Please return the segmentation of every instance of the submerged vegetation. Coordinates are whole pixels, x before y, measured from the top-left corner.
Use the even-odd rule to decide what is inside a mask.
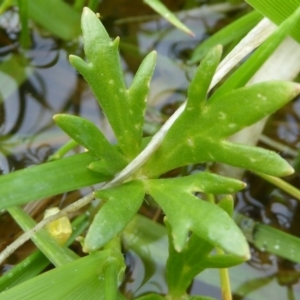
[[[18,1],[21,26],[20,43],[25,50],[31,42],[28,24],[32,21],[67,41],[79,35],[79,11],[83,9],[81,20],[84,54],[75,49],[69,58],[71,64],[87,82],[114,134],[115,143],[92,120],[76,115],[58,113],[53,116],[55,124],[69,136],[69,141],[39,165],[0,176],[0,208],[8,212],[25,233],[4,249],[0,255],[2,263],[20,246],[30,238],[39,249],[1,276],[0,282],[0,299],[84,299],[211,299],[206,296],[189,294],[189,289],[194,279],[205,270],[220,269],[222,299],[232,299],[228,269],[250,259],[249,241],[258,247],[299,263],[300,258],[289,250],[300,246],[299,239],[243,216],[234,214],[234,195],[246,187],[241,175],[233,174],[233,168],[223,169],[224,164],[248,170],[259,175],[299,199],[300,191],[278,178],[294,173],[294,168],[276,152],[255,146],[260,131],[255,132],[252,125],[263,127],[260,122],[287,104],[300,94],[300,84],[290,81],[300,70],[299,66],[293,72],[285,71],[283,77],[268,81],[263,75],[267,70],[261,68],[278,46],[284,44],[289,33],[296,41],[300,40],[299,31],[300,8],[296,5],[292,10],[283,10],[288,5],[277,1],[263,5],[258,1],[248,0],[253,10],[222,29],[195,48],[188,59],[187,66],[195,66],[186,94],[186,99],[167,120],[153,129],[145,116],[158,54],[155,49],[144,57],[130,83],[124,73],[119,51],[120,38],[111,38],[101,21],[100,15],[92,12],[97,10],[97,1],[88,1],[88,7],[83,8],[83,1],[75,1],[74,6],[55,0],[44,2]],[[150,290],[127,296],[122,287],[126,281],[126,265],[123,248],[132,247],[145,263],[146,267],[143,284],[154,274],[152,261],[164,264],[167,291]],[[76,199],[62,209],[48,210],[46,217],[37,223],[22,206],[35,205],[41,199],[92,186],[94,191]],[[160,1],[144,1],[179,29],[193,37],[194,33]],[[146,219],[138,213],[144,203],[162,210],[164,227]],[[165,237],[169,241],[162,258],[147,255],[144,246]],[[242,296],[268,284],[275,277],[272,275],[237,289]],[[54,6],[59,13],[54,27],[45,23],[43,17],[47,13],[52,15]],[[246,142],[236,137],[241,130],[252,131],[252,138]],[[5,66],[2,62],[2,71],[13,77],[12,62]],[[21,71],[15,80],[21,84],[31,70]],[[152,234],[143,233],[146,243],[140,235],[143,226],[154,230]],[[81,246],[79,251],[74,251],[69,246],[76,240]],[[187,0],[185,9],[195,8],[196,4]],[[50,262],[55,266],[52,270],[41,273]],[[7,9],[10,1],[2,1],[2,9]],[[277,27],[263,18],[264,14],[279,26]],[[69,219],[76,214],[71,226]],[[290,55],[282,48],[283,55]],[[280,249],[287,242],[286,250]],[[65,23],[63,17],[70,14]],[[79,153],[71,152],[79,148]],[[257,78],[260,69],[262,74]]]

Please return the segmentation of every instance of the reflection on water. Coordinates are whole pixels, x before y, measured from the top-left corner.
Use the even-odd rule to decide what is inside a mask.
[[[83,57],[82,42],[81,38],[71,42],[64,42],[49,36],[42,30],[36,27],[31,30],[32,47],[27,50],[21,49],[18,42],[19,26],[16,11],[10,11],[0,17],[0,174],[4,174],[44,162],[60,146],[68,140],[67,136],[53,124],[52,116],[57,113],[66,112],[88,118],[102,129],[110,141],[114,141],[111,129],[85,81],[69,64],[68,55],[72,53]],[[163,20],[152,16],[152,11],[144,5],[134,8],[130,6],[115,6],[112,1],[103,1],[101,10],[102,20],[112,36],[120,35],[121,39],[120,50],[127,83],[131,82],[132,78],[145,54],[154,49],[158,52],[158,61],[148,101],[149,107],[145,118],[150,125],[154,125],[151,130],[156,130],[186,97],[186,89],[196,66],[188,66],[186,62],[194,46],[208,35],[208,31],[213,31],[226,17],[223,13],[194,10],[183,14],[184,23],[196,34],[196,38],[192,39],[171,26]],[[264,222],[300,237],[300,228],[297,221],[300,216],[300,209],[297,201],[253,175],[247,174],[248,189],[238,195],[238,210],[260,222]],[[300,99],[287,106],[276,115],[265,130],[265,134],[295,149],[299,147],[299,129]],[[252,248],[253,258],[249,264],[262,272],[252,276],[276,275],[278,285],[289,287],[298,283],[300,266]],[[130,269],[127,284],[124,289],[128,295],[153,290],[163,293],[165,287],[162,283],[162,269],[156,265],[156,279],[142,280],[145,276],[136,273],[141,272],[144,262],[133,252],[129,252]],[[11,226],[13,222],[5,215],[1,215],[1,223],[12,229],[8,232],[1,231],[1,247],[7,245],[20,229]],[[13,263],[25,256],[21,247],[15,254]],[[299,174],[290,178],[291,183],[299,187]],[[70,201],[80,197],[80,192],[70,193]],[[138,22],[126,20],[128,16],[140,16]],[[200,285],[193,285],[192,292],[197,293]],[[207,288],[208,283],[202,283],[202,291]],[[57,198],[58,203],[67,196]],[[211,288],[211,294],[215,294],[215,287]]]

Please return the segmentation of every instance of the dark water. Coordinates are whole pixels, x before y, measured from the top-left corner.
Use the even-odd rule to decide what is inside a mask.
[[[19,28],[16,11],[11,10],[0,17],[0,90],[2,98],[0,102],[0,173],[4,174],[44,162],[58,148],[68,140],[67,136],[53,124],[52,116],[57,113],[66,112],[88,118],[100,127],[112,142],[114,139],[110,127],[98,106],[87,84],[68,63],[68,54],[76,54],[83,57],[81,38],[67,42],[54,38],[37,28],[31,30],[32,47],[26,51],[18,44]],[[189,11],[180,15],[182,19],[197,35],[194,39],[177,30],[163,20],[154,16],[151,10],[142,3],[131,5],[129,1],[123,1],[117,5],[112,1],[103,1],[99,10],[104,24],[112,37],[121,36],[120,50],[126,81],[130,82],[144,56],[154,48],[158,53],[158,60],[148,100],[149,109],[146,114],[146,132],[153,133],[185,99],[187,87],[195,67],[185,64],[192,50],[199,42],[231,20],[235,12],[227,14],[216,11],[212,12],[199,10]],[[244,177],[249,187],[237,196],[237,209],[255,219],[300,237],[299,215],[300,209],[297,201],[283,192],[249,173]],[[273,276],[274,280],[259,289],[259,291],[249,295],[247,299],[294,299],[287,296],[292,289],[300,295],[298,282],[300,267],[299,265],[252,248],[253,259],[248,263],[232,269],[231,273],[233,292],[241,284],[253,279]],[[296,150],[299,146],[299,134],[300,100],[295,100],[280,111],[269,121],[264,134]],[[132,250],[127,255],[129,267],[127,284],[123,287],[129,299],[131,294],[137,295],[147,291],[165,292],[166,288],[163,277],[163,267],[157,262],[155,274],[146,282],[142,282],[143,274],[143,262]],[[219,298],[218,273],[210,270],[201,275],[201,281],[196,281],[191,288],[191,294],[203,293]],[[1,230],[1,249],[11,242],[19,230],[4,213],[1,217],[1,228],[10,228],[10,230]],[[8,268],[27,255],[32,249],[31,245],[24,246],[12,256],[4,268]],[[85,191],[55,197],[51,202],[56,201],[57,205],[62,206],[68,202],[80,197]],[[169,1],[168,6],[174,9],[182,9],[186,1]],[[157,210],[146,205],[143,209],[143,214],[153,217]],[[299,173],[288,178],[290,183],[299,188]],[[293,163],[294,157],[287,153],[281,153]],[[236,294],[235,299],[245,299]],[[128,16],[136,19],[127,20]],[[262,143],[262,147],[269,147]]]

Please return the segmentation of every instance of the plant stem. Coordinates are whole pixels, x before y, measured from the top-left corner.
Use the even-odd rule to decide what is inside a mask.
[[[223,268],[219,269],[221,287],[222,299],[225,300],[232,300],[231,288],[229,275],[228,270],[227,268]],[[215,204],[216,204],[215,197],[213,194],[207,194],[207,198],[210,203]],[[221,248],[217,247],[216,246],[216,251],[218,255],[223,255],[224,253],[224,252]]]
[[[78,145],[78,143],[72,139],[70,140],[59,148],[53,155],[49,156],[48,161],[56,160],[61,158],[65,156],[65,154]]]
[[[221,268],[223,269],[219,269],[220,279],[221,285],[222,299],[225,300],[232,300],[231,286],[230,282],[229,273],[227,268]],[[217,254],[221,255],[224,254],[224,251],[218,247],[216,247],[216,250]]]
[[[281,189],[295,198],[300,201],[300,190],[296,188],[290,184],[286,182],[280,178],[275,177],[268,175],[260,173],[255,173],[259,176],[277,187]]]

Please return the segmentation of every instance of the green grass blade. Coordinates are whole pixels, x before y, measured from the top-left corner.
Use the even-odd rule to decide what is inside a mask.
[[[36,251],[25,259],[11,270],[10,270],[0,277],[0,292],[13,287],[27,280],[36,276],[51,263],[49,261],[41,251]],[[1,300],[1,293],[0,298]]]
[[[58,245],[56,241],[52,238],[46,230],[43,229],[39,231],[31,238],[34,243],[55,266],[60,266],[72,261],[79,257],[75,253],[66,247]],[[37,224],[26,212],[24,212],[22,208],[18,207],[12,207],[7,210],[15,220],[24,231],[28,231]]]
[[[109,178],[97,173],[88,170],[87,166],[96,159],[89,153],[83,153],[40,165],[0,176],[0,186],[1,190],[0,209],[27,203],[27,202],[34,201],[68,191],[95,184],[109,179]]]
[[[298,8],[289,18],[285,20],[273,34],[264,42],[244,64],[238,68],[214,94],[213,97],[218,96],[223,93],[226,93],[232,90],[245,85],[260,67],[279,45],[290,31],[296,26],[300,17],[300,8]]]
[[[25,282],[7,291],[2,292],[0,295],[0,300],[17,300],[64,299],[80,300],[85,299],[105,299],[104,289],[106,279],[104,276],[104,267],[108,264],[110,259],[116,259],[118,260],[123,259],[121,252],[117,256],[109,250],[105,250],[105,251],[93,253],[94,254],[76,260],[63,266],[50,271]]]
[[[147,4],[154,10],[164,18],[176,27],[189,35],[193,37],[196,35],[185,25],[162,3],[158,0],[145,0],[143,1]]]
[[[37,0],[33,1],[28,1],[28,14],[31,19],[48,30],[55,35],[65,40],[70,40],[80,34],[80,13],[74,9],[69,5],[65,2],[61,0]]]
[[[189,63],[194,63],[198,62],[208,53],[210,49],[220,44],[224,46],[237,39],[241,38],[257,24],[262,17],[258,12],[254,11],[238,19],[232,23],[227,26],[223,28],[200,44],[193,52]]]
[[[34,277],[43,271],[50,263],[50,262],[47,258],[41,251],[38,250],[26,258],[12,269],[8,271],[0,277],[0,292],[6,289],[8,289],[30,279]],[[75,219],[72,223],[73,232],[66,245],[69,246],[75,239],[78,236],[85,230],[89,223],[85,215],[81,215]]]
[[[240,227],[244,233],[248,241],[254,244],[260,250],[272,253],[295,262],[300,263],[300,238],[296,237],[277,229],[267,225],[256,222],[249,218],[240,214],[235,215],[235,220]]]
[[[265,1],[257,0],[245,0],[247,2],[263,15],[270,19],[273,22],[278,25],[282,23],[286,18],[293,14],[293,13],[300,5],[300,0],[284,0],[286,1],[278,0],[263,0]],[[291,32],[291,36],[300,42],[300,19],[293,28]]]

